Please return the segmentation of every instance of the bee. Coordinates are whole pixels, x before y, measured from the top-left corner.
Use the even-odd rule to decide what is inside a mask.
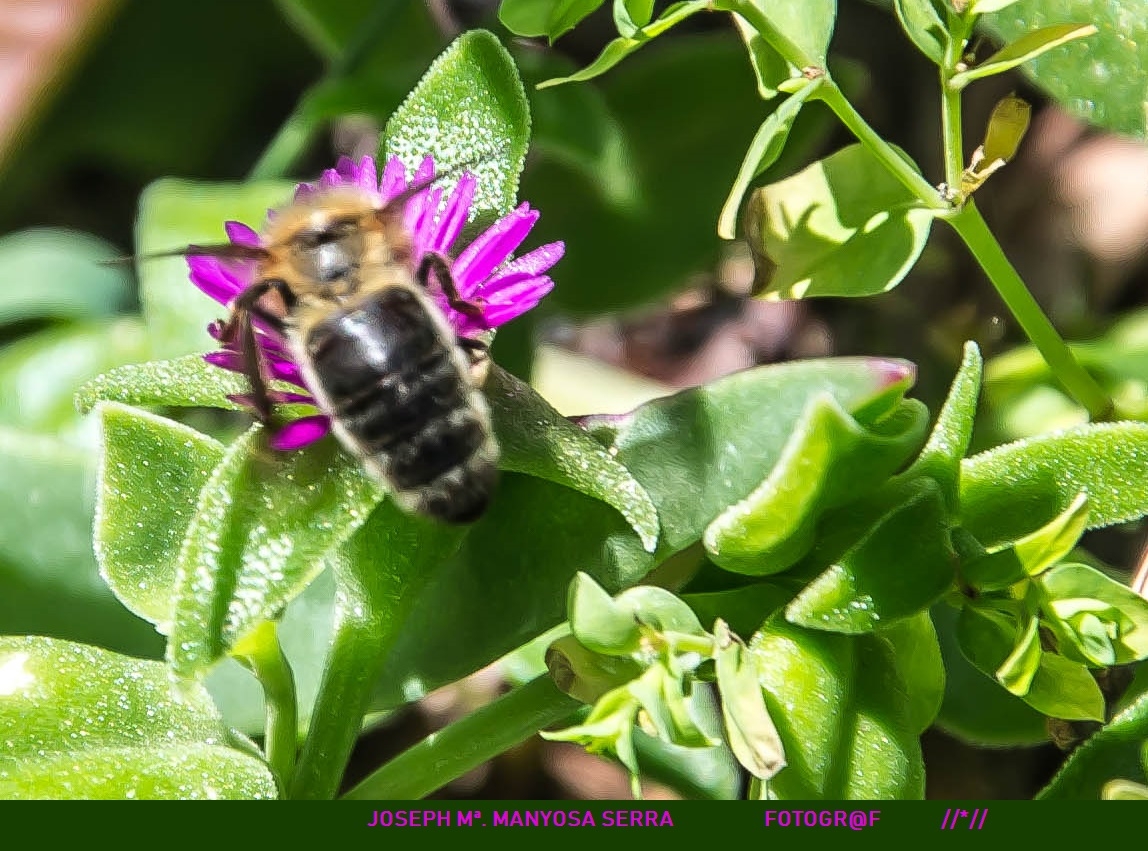
[[[265,425],[273,419],[273,406],[254,323],[261,322],[283,340],[342,447],[360,458],[366,470],[384,485],[401,508],[447,523],[464,524],[477,520],[488,508],[497,478],[498,448],[492,432],[490,412],[481,390],[490,366],[486,343],[456,334],[429,293],[432,274],[453,309],[481,320],[480,306],[459,296],[447,258],[432,252],[415,264],[411,235],[401,221],[404,204],[424,183],[385,203],[372,193],[350,185],[321,189],[276,211],[265,228],[261,246],[188,247],[185,254],[210,254],[256,261],[252,283],[234,299],[220,338],[240,350],[256,414]]]

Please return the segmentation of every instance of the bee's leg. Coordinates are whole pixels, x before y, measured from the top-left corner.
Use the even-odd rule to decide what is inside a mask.
[[[473,383],[480,388],[484,386],[489,373],[491,360],[488,345],[480,340],[461,336],[456,337],[458,346],[467,354],[470,364],[470,372]]]
[[[270,399],[267,381],[264,374],[262,356],[252,321],[252,312],[247,309],[236,308],[232,321],[238,321],[238,331],[240,347],[243,359],[244,373],[251,389],[251,399],[259,420],[265,425],[269,424],[272,418],[272,404]]]
[[[271,421],[273,409],[263,365],[263,357],[253,323],[253,318],[257,318],[264,322],[277,333],[282,334],[286,328],[283,319],[260,306],[257,302],[272,289],[277,290],[289,305],[294,303],[294,296],[281,280],[266,280],[254,283],[236,298],[232,305],[232,313],[220,336],[224,341],[237,344],[243,359],[244,373],[251,388],[252,403],[260,421],[266,425]]]
[[[462,298],[458,291],[450,268],[449,261],[442,255],[434,252],[430,252],[424,256],[417,271],[417,279],[424,288],[428,286],[430,272],[433,270],[435,277],[443,291],[451,308],[479,322],[483,327],[487,327],[479,304],[473,301]]]

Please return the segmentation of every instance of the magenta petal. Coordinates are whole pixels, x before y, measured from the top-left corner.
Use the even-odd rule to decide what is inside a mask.
[[[556,242],[547,244],[535,249],[505,265],[495,276],[500,277],[507,274],[524,273],[535,275],[540,274],[548,270],[564,256],[565,247],[563,242]],[[484,293],[487,287],[483,287]]]
[[[461,233],[468,219],[476,188],[476,178],[469,173],[464,173],[458,182],[448,201],[433,239],[428,246],[428,250],[443,253],[447,253]]]
[[[298,449],[323,437],[330,431],[330,419],[322,414],[298,419],[289,423],[272,436],[270,443],[275,450],[286,451]]]
[[[529,209],[528,205],[524,204],[499,220],[471,243],[460,255],[453,268],[456,281],[462,294],[469,297],[477,284],[508,259],[529,233],[539,216],[538,212]]]
[[[204,361],[212,365],[229,371],[238,372],[243,372],[243,365],[241,356],[235,352],[225,350],[208,353],[203,356]]]
[[[272,375],[276,379],[283,380],[301,387],[304,387],[300,371],[297,365],[292,362],[275,358],[268,358],[268,367]]]
[[[406,186],[406,167],[398,156],[392,156],[386,163],[380,187],[380,191],[385,201],[390,200],[405,190]]]
[[[488,304],[484,309],[484,318],[491,327],[499,326],[534,308],[541,300],[547,294],[553,289],[554,283],[549,277],[541,276],[522,283],[515,291],[510,299],[504,302]]]
[[[186,258],[192,283],[202,292],[219,303],[225,305],[245,288],[245,284],[240,281],[215,258],[204,256],[190,256]]]
[[[435,163],[433,157],[428,155],[421,162],[412,180],[412,185],[427,184],[435,177]]]
[[[244,246],[253,247],[258,247],[260,244],[260,239],[257,232],[245,224],[237,221],[226,221],[224,227],[228,237],[231,243]]]
[[[369,190],[377,193],[379,184],[376,163],[373,157],[365,156],[360,160],[357,178],[357,183],[361,188]]]

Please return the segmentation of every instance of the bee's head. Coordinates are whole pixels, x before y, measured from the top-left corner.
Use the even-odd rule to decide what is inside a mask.
[[[364,236],[359,217],[351,218],[323,218],[316,225],[297,232],[292,241],[293,264],[301,276],[320,285],[331,286],[355,277],[362,263],[365,246]]]

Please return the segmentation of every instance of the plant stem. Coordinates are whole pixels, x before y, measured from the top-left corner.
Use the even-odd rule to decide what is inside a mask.
[[[1090,375],[1080,365],[1031,294],[970,199],[963,208],[941,216],[955,228],[1029,338],[1041,353],[1052,371],[1076,400],[1087,409],[1094,420],[1112,417],[1113,402]],[[951,211],[949,203],[899,151],[878,135],[856,110],[833,81],[829,80],[813,96],[825,102],[852,133],[877,157],[879,161],[927,207],[939,211]],[[972,26],[968,17],[954,20],[941,76],[946,182],[959,192],[963,165],[960,92],[947,85],[950,76],[955,73]],[[745,18],[772,47],[793,66],[803,69],[815,64],[794,42],[782,36],[755,4],[746,0],[728,0],[724,6]]]
[[[364,610],[361,599],[348,594],[340,587],[336,596],[332,648],[313,710],[311,727],[304,745],[291,788],[290,798],[328,800],[336,795],[348,760],[359,734],[362,720],[368,709],[372,692],[380,676],[392,643],[386,640],[372,611]]]
[[[298,730],[298,719],[295,683],[292,670],[279,642],[277,624],[273,621],[267,621],[262,624],[236,648],[236,656],[256,676],[263,688],[267,715],[264,750],[269,764],[275,773],[283,790],[289,788],[295,766]]]
[[[948,210],[949,206],[937,191],[907,158],[875,132],[843,94],[834,81],[811,96],[825,102],[841,121],[880,162],[927,207],[937,210]]]
[[[285,177],[307,149],[318,125],[310,107],[312,93],[346,77],[358,70],[374,45],[380,33],[386,29],[407,0],[377,0],[359,28],[356,36],[338,58],[334,60],[324,77],[304,94],[249,173],[248,180],[267,180]]]
[[[497,700],[426,738],[374,772],[343,797],[352,800],[388,799],[397,800],[422,798],[495,756],[532,736],[540,729],[561,721],[582,705],[560,692],[548,676],[543,676],[502,696]]]
[[[963,53],[964,39],[954,32],[949,40],[942,65],[939,70],[941,91],[941,108],[944,168],[945,168],[945,181],[951,192],[961,193],[961,181],[964,170],[963,133],[962,126],[962,90],[953,88],[950,84],[951,77],[957,72],[956,66],[961,60]]]
[[[1086,409],[1093,420],[1103,420],[1112,416],[1113,402],[1087,371],[1083,369],[1029,291],[990,230],[971,198],[961,210],[945,218],[957,232],[995,287],[1008,308],[1040,352],[1052,371],[1074,399]]]
[[[799,69],[815,69],[824,75],[825,83],[809,98],[823,101],[852,133],[866,146],[891,173],[928,207],[936,209],[948,209],[947,205],[932,186],[907,158],[875,132],[848,100],[820,62],[808,54],[795,43],[778,30],[754,2],[739,2],[735,1],[722,6],[740,15],[753,26],[764,39],[790,64]]]
[[[444,529],[434,522],[406,515],[388,500],[377,506],[369,518],[341,548],[339,557],[333,560],[336,582],[334,636],[307,735],[291,789],[292,799],[331,799],[336,795],[373,694],[414,604],[432,573],[457,551],[465,533],[460,529]]]

